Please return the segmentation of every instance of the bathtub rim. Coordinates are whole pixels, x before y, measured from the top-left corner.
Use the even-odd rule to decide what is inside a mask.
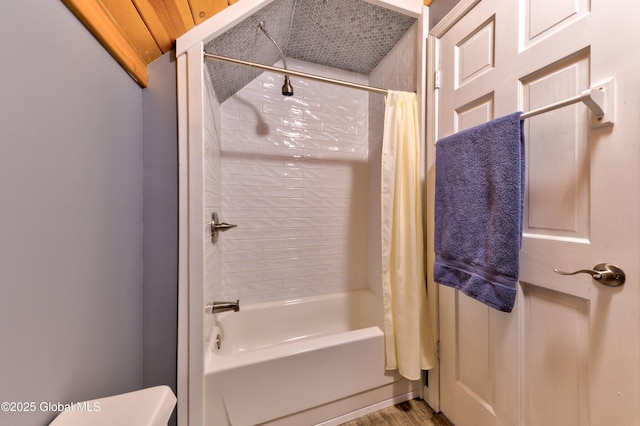
[[[223,354],[215,349],[216,340],[215,335],[219,328],[217,324],[223,321],[226,317],[239,314],[235,312],[224,312],[217,315],[216,324],[212,330],[213,335],[209,336],[204,359],[204,374],[210,374],[283,357],[292,356],[296,354],[339,345],[380,335],[384,336],[381,323],[330,334],[321,335],[298,341],[294,341],[262,348],[257,350],[230,354]],[[382,310],[382,298],[369,288],[361,288],[352,290],[286,299],[252,303],[241,307],[240,313],[247,311],[278,309],[283,307],[305,303],[321,302],[353,298],[371,298]]]
[[[358,329],[345,332],[322,336],[315,337],[307,340],[268,347],[260,350],[241,353],[230,355],[221,355],[209,350],[205,357],[204,375],[214,374],[235,369],[283,358],[291,357],[302,353],[325,349],[329,349],[333,347],[377,337],[384,337],[382,330],[377,326],[373,326],[365,328]]]
[[[357,288],[359,289],[346,290],[335,292],[326,293],[282,299],[257,302],[248,303],[245,305],[241,305],[240,312],[243,310],[251,310],[271,308],[310,302],[317,301],[335,299],[352,296],[354,296],[358,293],[369,295],[364,297],[374,297],[375,300],[382,304],[382,298],[375,292],[368,288]],[[225,316],[234,314],[234,312],[223,312],[218,318],[222,319]]]

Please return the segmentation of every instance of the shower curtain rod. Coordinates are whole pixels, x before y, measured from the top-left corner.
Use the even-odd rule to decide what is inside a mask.
[[[320,81],[326,82],[347,87],[365,90],[385,95],[389,94],[387,89],[370,86],[329,78],[292,70],[279,68],[252,62],[232,58],[208,53],[203,53],[205,58],[213,59],[231,63],[279,73],[285,75],[290,75]]]

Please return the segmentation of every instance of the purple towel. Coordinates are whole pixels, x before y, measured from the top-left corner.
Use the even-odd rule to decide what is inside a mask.
[[[493,308],[510,313],[514,306],[519,269],[519,251],[521,246],[524,199],[525,172],[523,123],[518,112],[460,132],[437,141],[436,150],[435,239],[435,253],[434,278],[436,282],[458,289],[467,295]]]

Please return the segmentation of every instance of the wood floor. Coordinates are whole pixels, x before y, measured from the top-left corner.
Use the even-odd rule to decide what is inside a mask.
[[[427,426],[454,426],[443,415],[437,414],[429,407],[425,401],[418,399],[414,399],[396,405],[345,423],[339,426],[410,426],[414,425]]]

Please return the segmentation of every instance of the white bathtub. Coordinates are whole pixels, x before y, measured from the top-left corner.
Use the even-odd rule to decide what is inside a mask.
[[[236,426],[266,424],[281,425],[320,424],[337,424],[359,415],[415,396],[420,384],[403,380],[396,374],[385,372],[383,334],[381,330],[382,308],[380,299],[367,289],[310,297],[281,302],[271,302],[241,306],[240,312],[217,313],[214,331],[205,360],[205,379],[204,386],[205,424],[209,426],[228,425]],[[221,348],[215,347],[218,340]]]

